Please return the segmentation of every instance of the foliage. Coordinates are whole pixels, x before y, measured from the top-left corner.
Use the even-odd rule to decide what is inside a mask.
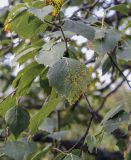
[[[97,1],[90,0],[86,1],[76,0],[65,1],[59,0],[21,0],[17,1],[13,0],[8,3],[10,7],[0,8],[0,54],[1,58],[0,69],[0,84],[1,82],[0,93],[1,98],[0,107],[0,153],[1,151],[0,159],[15,160],[48,160],[52,159],[59,160],[96,160],[104,160],[130,159],[131,148],[130,145],[131,134],[130,123],[130,95],[131,84],[129,79],[131,66],[131,25],[130,21],[131,15],[131,5],[129,0],[111,2],[96,0]],[[69,8],[77,5],[77,9],[69,17]],[[96,14],[101,10],[104,12],[102,17]],[[114,94],[122,85],[123,90]],[[85,42],[80,42],[83,38]],[[106,77],[103,82],[102,77]]]

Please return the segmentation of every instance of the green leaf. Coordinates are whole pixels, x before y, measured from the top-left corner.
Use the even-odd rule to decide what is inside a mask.
[[[105,61],[103,62],[102,69],[102,73],[103,75],[107,73],[110,69],[112,67],[112,63],[109,57],[106,57]]]
[[[18,65],[21,65],[31,59],[33,60],[35,56],[38,52],[37,48],[36,50],[33,51],[28,53],[28,54],[22,56],[16,61],[20,64]]]
[[[120,35],[116,30],[112,29],[106,29],[105,32],[105,37],[100,39],[97,39],[93,41],[93,48],[96,53],[100,55],[105,55],[103,54],[110,53],[115,48],[117,44],[120,39]]]
[[[118,49],[117,54],[118,58],[122,59],[126,61],[131,61],[131,40],[129,40],[123,43],[121,48]]]
[[[117,129],[119,126],[120,125],[124,123],[124,122],[128,123],[126,122],[129,121],[130,117],[129,113],[128,113],[124,110],[123,105],[122,107],[121,105],[117,107],[112,109],[112,110],[108,112],[101,123],[101,124],[106,131],[110,133]]]
[[[20,14],[26,10],[27,10],[27,6],[23,3],[18,3],[20,4],[15,5],[11,10],[9,13],[6,21],[9,22],[11,21],[9,20],[12,20],[16,17],[20,15]]]
[[[121,105],[118,106],[113,108],[105,115],[103,120],[102,123],[110,119],[111,119],[115,116],[120,112],[124,110],[123,106]]]
[[[16,107],[18,106],[14,107],[7,111],[6,116],[5,114],[5,119],[7,124],[9,127],[11,131],[15,136],[16,137],[18,137],[22,131],[23,131],[28,127],[30,118],[29,113],[24,109],[20,107]]]
[[[61,153],[55,157],[54,160],[62,160],[65,156],[65,154]]]
[[[37,36],[40,32],[44,32],[47,29],[48,25],[47,23],[44,23],[36,17],[32,15],[27,11],[29,10],[26,10],[22,12],[22,13],[15,17],[13,21],[11,22],[9,27],[11,31],[15,31],[21,38],[32,38],[37,37]],[[52,18],[49,14],[48,16],[45,17],[46,20],[50,22]]]
[[[34,3],[31,3],[31,6],[35,8],[41,8],[45,7],[45,5],[44,1],[31,1]]]
[[[95,148],[97,144],[97,140],[96,140],[95,136],[91,135],[88,135],[86,139],[86,142],[89,150],[92,154],[93,149]]]
[[[50,67],[54,65],[59,59],[63,57],[64,53],[66,50],[65,43],[63,42],[59,42],[61,43],[58,43],[52,46],[53,47],[49,50],[48,51],[43,49],[39,52],[41,53],[36,56],[36,61],[40,64],[44,64],[46,66],[50,66]]]
[[[45,37],[47,37],[56,38],[56,39],[60,37],[64,38],[63,37],[63,36],[61,32],[62,31],[54,31],[56,32],[52,32],[45,35]],[[70,38],[76,34],[70,31],[63,31],[66,38]]]
[[[70,104],[74,104],[79,98],[83,93],[87,92],[87,86],[89,85],[90,81],[89,74],[85,65],[74,59],[68,58],[63,58],[59,60],[53,67],[49,69],[47,76],[49,80],[50,85],[54,87],[62,97],[66,98],[70,103]]]
[[[118,146],[120,151],[124,152],[126,149],[126,145],[127,145],[125,140],[121,139],[119,139],[116,145]]]
[[[15,160],[26,160],[26,157],[36,149],[36,144],[33,142],[25,141],[27,142],[21,141],[14,141],[12,142],[7,142],[4,147],[4,153]]]
[[[39,39],[36,39],[32,40],[28,39],[24,41],[19,42],[19,46],[18,44],[17,46],[13,48],[13,52],[15,53],[15,56],[17,56],[22,53],[24,53],[25,49],[28,54],[29,52],[28,53],[29,49],[32,49],[33,51],[33,47],[35,49],[40,49],[42,46],[44,42],[43,40],[38,38]]]
[[[20,65],[27,61],[28,59],[32,58],[36,55],[38,50],[39,50],[39,48],[31,47],[30,47],[26,49],[20,53],[16,56],[15,55],[14,61],[20,62],[19,63]]]
[[[35,62],[33,62],[31,63],[24,68],[24,69],[19,72],[17,76],[14,80],[12,84],[14,87],[17,87],[19,83],[19,81],[24,74],[28,71],[32,70],[33,68],[37,67],[38,64]]]
[[[35,16],[42,21],[44,21],[44,19],[48,14],[52,12],[53,6],[45,6],[45,7],[41,9],[31,8],[30,7],[29,12],[33,14]]]
[[[118,4],[120,5],[116,5],[112,7],[108,8],[108,10],[114,10],[119,12],[127,16],[128,16],[129,12],[129,9],[126,4]]]
[[[7,96],[4,100],[0,102],[0,114],[4,116],[7,111],[12,107],[15,106],[16,100],[16,99],[15,95],[11,95]]]
[[[82,22],[78,21],[66,20],[64,24],[63,29],[65,31],[70,31],[83,36],[90,40],[93,40],[95,35],[95,31],[94,28]]]
[[[49,133],[53,133],[53,131],[55,127],[55,125],[54,120],[50,118],[46,118],[43,122],[39,127],[38,129],[44,131],[45,131]]]
[[[37,64],[37,65],[32,66],[32,68],[28,68],[28,70],[27,70],[23,73],[21,78],[20,78],[16,94],[20,96],[20,95],[24,95],[27,94],[30,87],[33,81],[37,76],[41,74],[41,73],[44,68],[44,66],[42,65]]]
[[[45,71],[44,69],[40,76],[40,86],[44,89],[44,93],[46,93],[48,95],[51,93],[52,87],[49,86],[49,82],[47,76],[46,77],[48,70],[46,67]]]
[[[105,30],[101,29],[97,29],[99,28],[95,29],[95,39],[100,39],[104,38],[106,33]]]
[[[64,159],[65,160],[80,160],[80,157],[77,156],[72,154],[67,155]]]
[[[103,125],[103,127],[106,132],[111,133],[118,128],[119,128],[120,125],[124,123],[126,124],[129,120],[129,114],[125,112],[122,113],[122,114],[117,117],[118,118],[111,120],[113,119],[106,121]]]
[[[53,46],[53,44],[54,46],[56,42],[54,40],[50,40],[50,41],[44,44],[42,48],[44,50],[49,51]]]
[[[71,0],[70,3],[71,6],[79,6],[81,4],[81,0],[74,0],[76,1]]]
[[[51,146],[50,144],[46,146],[43,150],[39,150],[34,153],[30,154],[26,159],[27,160],[41,160],[45,155],[46,157],[46,155],[48,152]]]
[[[49,100],[47,103],[48,104],[43,105],[39,112],[37,113],[31,118],[30,122],[30,126],[29,126],[31,131],[33,132],[37,130],[39,126],[46,117],[53,111],[60,101],[60,99],[56,93],[55,90],[52,90]]]

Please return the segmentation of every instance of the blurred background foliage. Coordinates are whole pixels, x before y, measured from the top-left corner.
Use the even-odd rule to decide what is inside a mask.
[[[131,101],[131,92],[129,87],[121,74],[116,70],[112,66],[108,60],[108,57],[104,56],[96,58],[90,47],[91,44],[82,36],[73,36],[70,40],[70,46],[69,53],[71,57],[86,63],[88,67],[89,71],[92,76],[91,84],[89,88],[88,96],[94,110],[98,117],[98,119],[93,121],[89,134],[86,139],[85,143],[89,151],[93,153],[94,148],[98,148],[99,154],[97,155],[88,153],[87,150],[83,153],[83,160],[122,160],[125,155],[125,160],[130,160],[131,158],[127,151],[130,145],[130,120],[116,128],[111,134],[102,130],[101,129],[100,123],[107,113],[112,109],[120,105],[123,105],[126,112],[130,113]],[[40,154],[36,160],[48,160],[53,159],[58,160],[62,159],[56,156],[64,149],[68,149],[82,136],[90,119],[90,114],[87,109],[87,103],[84,98],[80,97],[80,100],[71,107],[65,99],[57,108],[39,127],[39,132],[34,135],[32,139],[35,143],[37,142],[37,148],[33,154]],[[42,35],[35,40],[33,36],[31,37],[25,38],[27,34],[33,33],[37,27],[36,25],[32,31],[31,29],[24,31],[25,35],[21,34],[23,38],[19,38],[17,34],[13,32],[6,32],[3,30],[4,24],[9,12],[13,6],[19,3],[29,2],[32,0],[10,0],[8,6],[0,8],[0,97],[1,101],[8,95],[14,91],[12,83],[19,71],[29,64],[24,57],[19,60],[20,65],[14,60],[20,52],[22,48],[25,49],[32,46],[36,46],[36,50],[31,53],[28,58],[29,60],[38,53],[40,49],[46,42],[42,40]],[[21,106],[29,111],[30,115],[34,115],[41,107],[43,103],[51,92],[51,89],[47,78],[41,75],[41,79],[36,78],[33,82],[29,91],[28,95],[21,97],[19,102]],[[120,4],[124,4],[131,8],[131,0],[101,0],[92,8],[90,8],[86,13],[82,9],[77,18],[83,19],[86,14],[85,20],[89,20],[93,24],[101,27],[100,23],[104,15],[104,11],[108,8]],[[105,23],[116,28],[122,32],[125,39],[131,39],[131,9],[127,16],[121,12],[113,11],[108,11],[105,18]],[[61,16],[72,16],[73,12],[80,7],[94,3],[94,0],[70,0],[62,7]],[[0,131],[1,137],[0,146],[2,149],[7,137],[9,142],[16,139],[10,132],[6,138],[6,124],[4,119],[1,115],[0,122]],[[27,153],[21,148],[20,144],[12,146],[8,143],[8,154],[11,156],[9,149],[14,150],[13,157],[18,157],[19,160],[24,160],[21,158],[17,155],[21,150],[21,154],[30,156],[28,153],[29,148],[27,146]],[[131,67],[131,61],[127,61],[120,59],[118,63],[124,74],[128,76],[128,80],[131,81],[131,74],[129,74]],[[20,135],[20,139],[30,139],[30,133],[26,130]],[[5,154],[0,157],[1,160],[11,159]],[[53,149],[62,144],[66,145],[57,150]],[[49,28],[48,31],[51,32],[53,28]],[[56,141],[60,141],[57,145]],[[18,33],[22,32],[20,29]],[[25,156],[27,160],[27,156]]]

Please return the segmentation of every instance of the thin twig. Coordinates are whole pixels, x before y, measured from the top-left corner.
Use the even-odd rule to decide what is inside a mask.
[[[80,151],[80,155],[81,157],[82,153],[84,145],[85,140],[88,134],[93,120],[93,116],[91,116],[89,123],[85,132],[82,138],[82,142],[83,140]]]
[[[49,22],[46,20],[44,20],[45,22],[56,27],[57,28],[59,28],[62,34],[65,44],[66,49],[66,53],[67,55],[65,56],[69,57],[68,50],[68,44],[66,38],[66,37],[62,28],[61,25],[59,25],[55,23]],[[59,19],[59,21],[60,21],[60,20]]]
[[[46,20],[43,21],[49,24],[58,28],[62,27],[54,22],[50,22]]]
[[[90,5],[86,5],[81,7],[75,11],[71,17],[72,18],[79,12],[82,10],[92,9],[92,8],[96,6],[99,1],[100,0],[98,0],[96,1]]]
[[[85,139],[89,132],[89,128],[90,129],[93,118],[96,118],[97,119],[95,112],[94,112],[92,107],[86,95],[84,93],[84,96],[88,104],[88,110],[91,115],[91,117],[88,125],[84,134],[74,145],[68,152],[70,152],[80,144],[81,144],[81,149],[80,154],[81,156],[83,148],[85,140]]]
[[[87,65],[91,63],[94,63],[96,61],[96,57],[94,55],[92,58],[84,62],[86,63],[83,64]]]
[[[68,50],[68,45],[66,37],[64,32],[62,28],[62,26],[59,27],[63,37],[65,44],[66,49],[66,53],[67,55],[65,56],[69,57]],[[59,13],[59,24],[61,24],[61,18]]]
[[[68,50],[68,44],[63,30],[61,26],[59,27],[60,29],[62,34],[65,44],[67,57],[69,57]]]
[[[130,88],[131,88],[130,84],[127,78],[124,74],[119,67],[115,62],[111,55],[112,54],[107,53],[113,64],[120,73],[124,78],[126,81],[129,87]]]
[[[92,114],[88,125],[83,136],[73,145],[74,146],[70,148],[72,149],[69,149],[68,153],[71,152],[72,152],[72,150],[76,148],[79,144],[83,144],[81,146],[80,156],[81,155],[83,148],[85,139],[89,132],[89,130],[91,126],[93,118]]]
[[[88,109],[91,114],[93,117],[93,118],[97,119],[97,117],[89,101],[88,97],[84,94],[84,96],[88,104]]]
[[[55,150],[65,155],[68,154],[62,150],[61,150],[57,148],[52,148]]]

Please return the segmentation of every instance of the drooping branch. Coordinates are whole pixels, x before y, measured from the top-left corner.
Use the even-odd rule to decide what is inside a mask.
[[[96,158],[96,160],[124,160],[122,153],[118,152],[110,152],[106,150],[98,149],[97,148],[97,153],[95,148],[94,148],[92,153],[89,152],[88,147],[88,146],[84,144],[83,148],[83,152],[87,153],[85,154],[90,154]],[[59,142],[60,144],[60,148],[63,149],[67,149],[65,150],[70,151],[71,148],[76,149],[81,149],[82,143],[84,142],[76,143],[79,141],[75,140],[64,140]],[[53,143],[54,140],[53,139],[48,137],[43,137],[45,136],[41,133],[38,134],[33,137],[33,139],[35,142],[48,143]]]

